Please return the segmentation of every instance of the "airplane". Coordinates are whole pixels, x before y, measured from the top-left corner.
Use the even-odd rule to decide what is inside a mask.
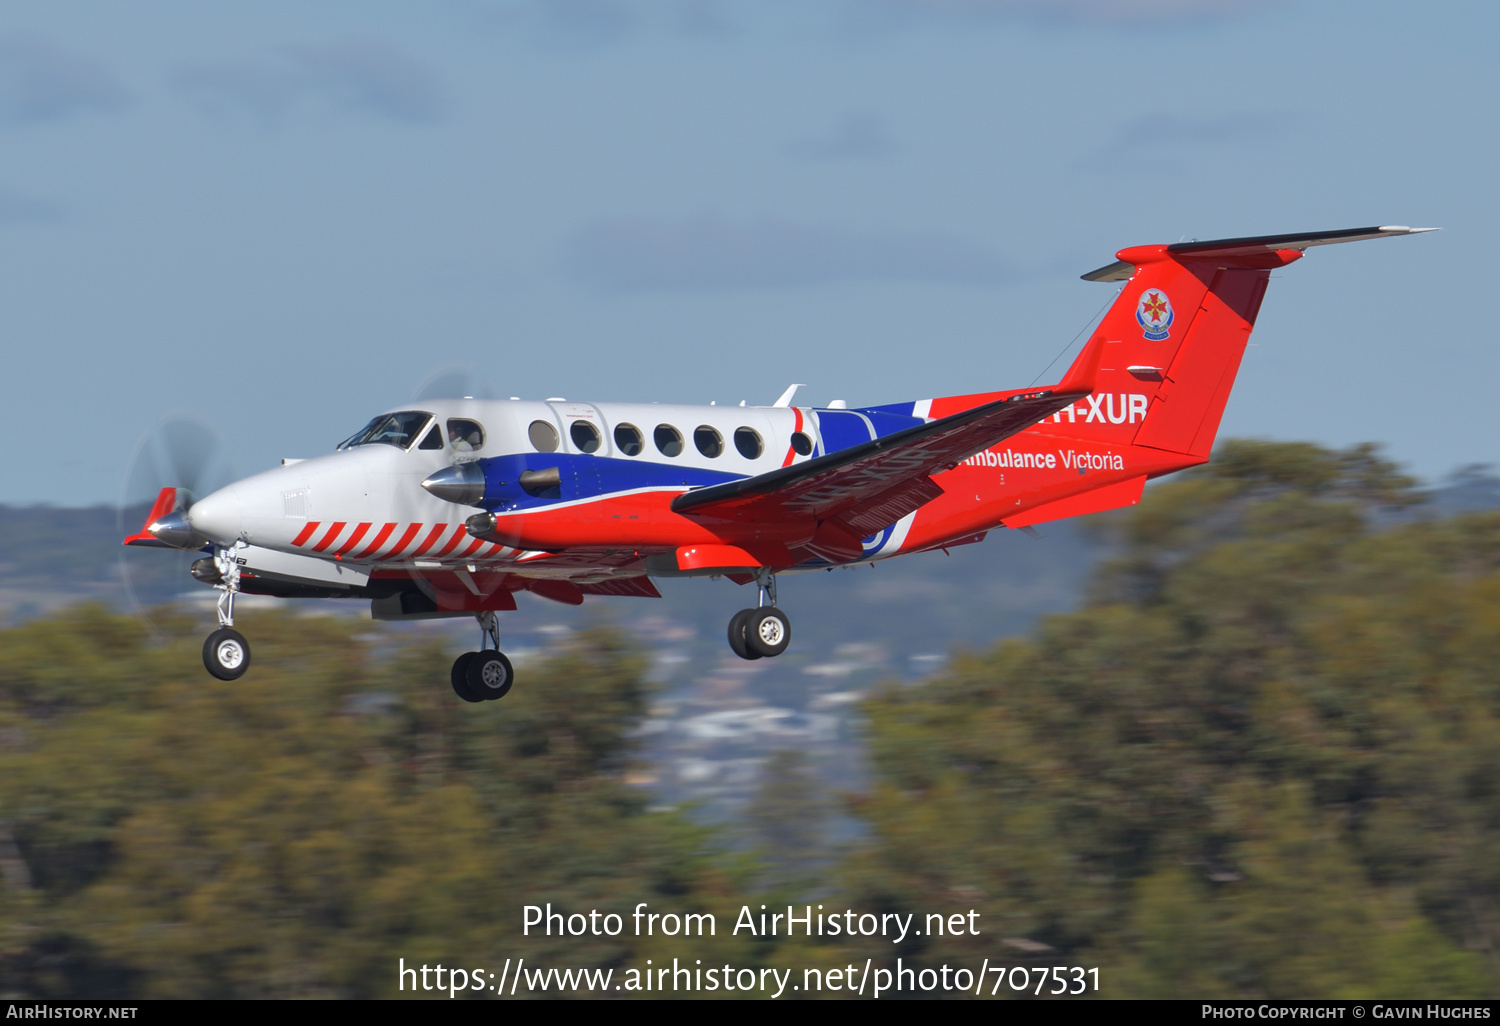
[[[453,691],[468,703],[499,699],[512,689],[514,669],[500,648],[497,612],[515,609],[519,591],[575,606],[594,595],[660,597],[652,578],[706,576],[757,585],[757,603],[730,618],[727,641],[735,655],[749,660],[779,656],[790,644],[791,622],[778,606],[777,575],[850,565],[979,542],[995,528],[1015,529],[1136,504],[1148,480],[1206,463],[1271,273],[1319,246],[1435,230],[1388,226],[1131,247],[1082,279],[1124,285],[1058,384],[852,408],[838,400],[823,408],[794,406],[795,384],[771,407],[458,399],[422,402],[381,412],[327,455],[291,460],[196,499],[183,487],[163,487],[141,530],[123,544],[203,551],[190,574],[218,591],[218,626],[202,647],[205,667],[216,679],[237,681],[250,666],[250,644],[233,626],[237,594],[368,599],[376,621],[475,616],[481,629],[481,648],[457,657],[450,674]]]

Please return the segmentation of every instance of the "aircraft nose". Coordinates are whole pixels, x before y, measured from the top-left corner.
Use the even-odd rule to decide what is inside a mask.
[[[234,485],[219,490],[192,504],[187,512],[187,520],[194,531],[222,546],[231,546],[243,533],[243,520],[240,498]]]

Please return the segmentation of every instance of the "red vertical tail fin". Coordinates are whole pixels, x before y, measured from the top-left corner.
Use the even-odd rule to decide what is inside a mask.
[[[1085,280],[1126,282],[1067,377],[1072,379],[1086,361],[1099,358],[1092,395],[1049,418],[1055,431],[1115,446],[1134,444],[1207,460],[1272,270],[1298,260],[1309,246],[1416,233],[1430,229],[1379,227],[1325,232],[1135,247],[1118,252],[1118,261],[1083,276]]]

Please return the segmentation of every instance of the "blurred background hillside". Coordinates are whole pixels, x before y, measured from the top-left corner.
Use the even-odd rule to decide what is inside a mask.
[[[1151,488],[1140,508],[1027,537],[999,531],[983,544],[841,573],[788,577],[781,587],[797,633],[787,657],[744,665],[727,653],[721,623],[743,598],[728,582],[679,582],[662,601],[606,600],[577,609],[533,602],[503,621],[504,644],[521,656],[518,686],[503,702],[468,707],[449,692],[446,666],[473,638],[462,624],[381,625],[337,603],[253,609],[243,617],[256,665],[236,686],[206,678],[198,658],[207,611],[188,602],[133,616],[117,581],[113,512],[10,508],[0,524],[0,584],[8,607],[0,646],[0,994],[7,996],[388,996],[395,958],[497,965],[513,955],[561,966],[623,966],[673,954],[753,965],[836,965],[870,956],[936,966],[982,960],[1101,966],[1110,996],[1421,997],[1495,995],[1500,983],[1500,513],[1500,483],[1477,467],[1423,492],[1368,450],[1228,442],[1210,466]],[[982,937],[848,943],[761,940],[561,942],[519,937],[520,905],[709,910],[727,927],[741,904],[792,900],[873,911],[981,911]],[[140,585],[144,601],[174,597],[176,582]]]

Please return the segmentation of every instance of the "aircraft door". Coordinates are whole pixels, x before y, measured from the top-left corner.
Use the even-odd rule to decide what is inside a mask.
[[[584,454],[605,457],[612,455],[612,446],[607,425],[600,411],[591,404],[579,403],[549,402],[548,406],[552,409],[560,427],[562,439],[562,451],[575,454]]]
[[[549,402],[561,429],[561,451],[577,456],[609,457],[613,453],[608,424],[597,407],[587,403]],[[599,494],[601,487],[598,465],[591,459],[575,459],[568,461],[573,470],[573,495],[579,499]],[[594,512],[589,506],[580,510],[580,514],[586,520]],[[569,490],[564,486],[564,496]]]

